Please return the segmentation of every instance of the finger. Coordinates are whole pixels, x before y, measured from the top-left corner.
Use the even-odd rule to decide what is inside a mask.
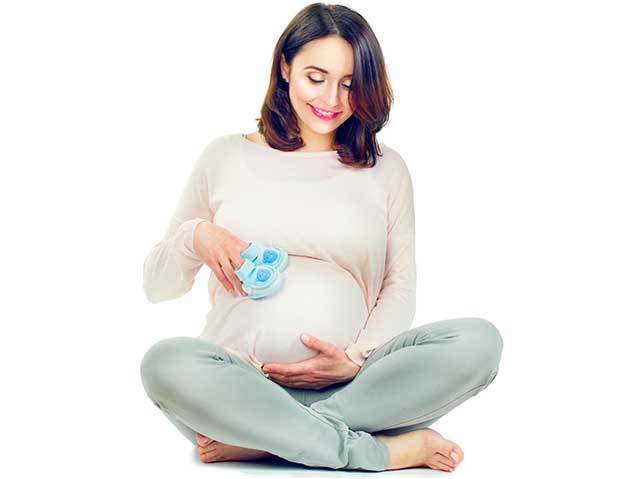
[[[310,389],[315,390],[322,389],[326,385],[318,384],[313,382],[305,381],[297,381],[293,382],[289,381],[281,385],[291,388],[306,389]]]
[[[235,269],[239,269],[246,260],[246,259],[242,257],[238,251],[232,251],[231,256],[232,267]],[[235,287],[238,291],[238,292],[244,296],[249,296],[242,288],[242,283],[234,272],[233,276]]]
[[[283,386],[294,388],[310,389],[317,390],[321,389],[332,383],[328,383],[323,382],[311,377],[307,376],[302,376],[298,379],[294,380],[284,377],[280,376],[281,377],[275,376],[277,377],[271,378],[274,382]]]
[[[234,289],[244,296],[248,296],[242,288],[242,282],[238,276],[234,271],[244,264],[245,260],[238,252],[234,247],[230,246],[225,250],[224,259],[229,267],[228,269],[230,273],[229,279],[233,284]]]
[[[235,244],[239,247],[241,252],[248,248],[250,245],[251,244],[237,237],[233,237],[234,243]]]
[[[227,278],[232,285],[232,291],[228,292],[235,294],[233,290],[239,291],[242,290],[242,285],[239,279],[235,273],[233,267],[230,262],[228,257],[224,252],[221,256],[221,267]]]
[[[309,376],[311,372],[308,366],[296,366],[294,362],[293,364],[281,365],[265,365],[263,368],[263,372],[270,374],[275,373],[289,378],[293,378],[296,376]]]
[[[315,380],[307,375],[300,375],[292,377],[275,374],[269,374],[269,377],[279,382],[284,383],[289,386],[293,386],[296,384],[308,384]]]
[[[287,378],[283,376],[275,375],[269,375],[269,379],[281,385],[289,387],[293,387],[291,381]]]
[[[227,291],[231,291],[229,290],[232,289],[232,284],[228,280],[217,261],[214,260],[209,266],[210,266],[218,280]]]
[[[307,333],[308,338],[306,341],[301,338],[301,341],[307,346],[315,350],[325,354],[330,355],[334,354],[336,349],[337,349],[335,345],[331,343],[323,341]]]
[[[267,373],[268,372],[277,372],[282,368],[287,366],[281,363],[263,363],[262,368],[263,372]]]
[[[283,374],[281,373],[285,371],[286,366],[282,364],[274,363],[265,363],[262,367],[263,372],[268,373],[272,373]]]
[[[307,381],[312,380],[314,381],[318,379],[316,377],[306,373],[288,375],[290,374],[270,373],[266,373],[271,377],[281,378],[286,381],[290,382],[297,381]]]
[[[270,375],[276,375],[289,378],[297,374],[290,369],[291,368],[275,367],[270,367],[265,371],[263,368],[263,372]]]

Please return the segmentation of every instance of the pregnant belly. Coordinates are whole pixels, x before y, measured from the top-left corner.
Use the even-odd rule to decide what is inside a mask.
[[[368,312],[362,291],[350,273],[336,265],[325,261],[307,257],[290,255],[288,267],[282,272],[283,284],[277,292],[269,296],[255,300],[239,296],[235,298],[220,287],[215,296],[214,316],[209,325],[209,335],[213,341],[252,354],[261,362],[280,362],[285,363],[301,361],[314,356],[319,353],[307,347],[301,342],[300,335],[305,332],[344,350],[350,341],[354,341],[366,319]]]

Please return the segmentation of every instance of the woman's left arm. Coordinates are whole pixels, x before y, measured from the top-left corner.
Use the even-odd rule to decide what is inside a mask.
[[[376,302],[364,326],[355,342],[350,343],[344,351],[356,364],[361,365],[375,349],[411,327],[416,312],[416,270],[415,247],[415,215],[412,179],[406,164],[400,155],[395,153],[395,172],[391,177],[388,185],[387,210],[388,214],[387,245],[384,279]]]

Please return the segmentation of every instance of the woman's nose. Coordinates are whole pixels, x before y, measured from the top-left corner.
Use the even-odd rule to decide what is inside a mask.
[[[323,96],[323,101],[326,108],[332,111],[338,110],[339,100],[339,87],[329,87]]]

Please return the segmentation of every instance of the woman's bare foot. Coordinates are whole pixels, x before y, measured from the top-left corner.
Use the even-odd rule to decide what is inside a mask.
[[[227,461],[245,461],[263,458],[272,457],[272,454],[264,451],[253,449],[244,448],[219,442],[198,433],[197,434],[198,451],[201,461],[205,463]]]
[[[462,450],[455,442],[446,439],[432,428],[424,428],[393,436],[387,436],[383,434],[374,434],[374,436],[387,444],[390,451],[390,462],[387,470],[421,467],[427,467],[448,472],[453,471],[464,457]]]

